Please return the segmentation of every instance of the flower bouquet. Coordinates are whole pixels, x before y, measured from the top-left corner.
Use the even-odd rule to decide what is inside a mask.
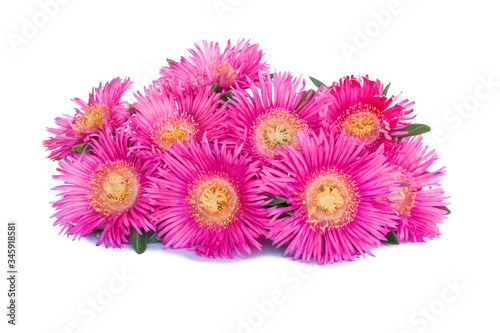
[[[57,127],[48,129],[52,136],[43,142],[50,154],[48,158],[58,162],[59,199],[53,202],[55,225],[61,227],[61,232],[75,239],[93,234],[97,236],[97,245],[116,248],[129,244],[139,253],[144,253],[148,243],[162,242],[165,248],[194,250],[196,254],[207,257],[245,257],[262,248],[264,239],[270,239],[275,247],[285,247],[284,256],[325,264],[353,259],[371,252],[372,248],[387,243],[420,242],[440,236],[438,226],[449,212],[445,195],[440,183],[445,168],[431,169],[437,158],[436,152],[423,145],[420,135],[431,130],[427,125],[413,123],[413,102],[388,94],[389,86],[365,76],[347,76],[328,85],[311,77],[315,89],[306,89],[304,80],[287,72],[271,71],[257,45],[241,39],[234,45],[229,41],[222,51],[217,43],[204,42],[178,61],[169,59],[152,84],[134,93],[135,101],[125,101],[121,98],[133,83],[128,79],[116,78],[93,89],[87,101],[76,98],[76,114],[55,118]]]

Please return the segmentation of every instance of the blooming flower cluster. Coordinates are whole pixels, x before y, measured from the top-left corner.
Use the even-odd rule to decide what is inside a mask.
[[[430,130],[429,126],[413,123],[413,102],[388,94],[389,86],[365,76],[347,76],[329,85],[311,77],[316,88],[307,90],[303,79],[288,72],[270,71],[257,44],[242,40],[221,50],[218,43],[206,42],[189,51],[191,55],[178,61],[170,60],[152,84],[135,93],[135,101],[123,101],[123,93],[133,85],[130,79],[116,78],[92,90],[87,102],[76,98],[77,107],[75,114],[56,118],[57,127],[48,129],[52,136],[43,142],[51,159],[58,163],[59,199],[53,203],[55,223],[63,233],[76,239],[95,233],[98,245],[115,248],[130,244],[139,253],[144,252],[149,242],[162,242],[165,248],[185,248],[205,257],[245,257],[262,248],[265,239],[270,239],[276,247],[285,247],[284,255],[307,262],[312,261],[322,264],[351,260],[372,253],[373,248],[384,243],[420,242],[440,236],[438,226],[449,212],[440,182],[445,172],[445,168],[431,169],[437,154],[423,145],[420,135]]]

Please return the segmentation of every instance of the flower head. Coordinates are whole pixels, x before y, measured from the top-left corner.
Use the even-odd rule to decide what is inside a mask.
[[[275,73],[273,77],[269,75],[260,77],[256,82],[248,82],[248,90],[237,88],[232,90],[234,97],[230,102],[228,106],[229,119],[227,124],[228,134],[233,140],[238,141],[246,138],[244,145],[244,151],[261,160],[271,159],[279,155],[276,149],[288,145],[297,148],[301,147],[297,131],[316,132],[322,125],[322,116],[330,102],[329,94],[323,91],[316,93],[305,91],[305,84],[303,80],[294,78],[288,73]]]
[[[357,79],[353,76],[340,79],[339,83],[334,83],[330,88],[334,102],[329,107],[327,117],[327,121],[331,129],[335,130],[339,133],[345,131],[349,134],[355,136],[360,142],[364,143],[366,148],[371,151],[374,151],[383,143],[387,151],[395,144],[390,134],[395,134],[398,130],[402,129],[408,120],[413,119],[409,115],[413,110],[409,108],[415,103],[406,100],[396,102],[399,96],[389,98],[382,95],[383,91],[383,86],[379,80],[374,81],[365,76]]]
[[[162,240],[165,247],[194,249],[197,254],[209,257],[218,257],[233,258],[233,253],[241,257],[251,254],[250,244],[261,250],[258,238],[265,234],[266,212],[261,207],[265,205],[266,196],[259,192],[261,182],[257,179],[258,165],[241,152],[241,146],[235,151],[230,150],[225,143],[221,145],[216,141],[212,146],[206,139],[200,143],[191,140],[187,145],[173,144],[169,154],[163,154],[167,168],[158,170],[156,178],[152,179],[154,185],[148,190],[152,205],[156,207],[155,217],[158,224],[158,239]]]
[[[54,159],[60,159],[72,153],[72,147],[79,144],[86,142],[91,135],[101,131],[107,126],[115,130],[124,124],[128,116],[127,107],[125,103],[121,101],[122,96],[126,90],[130,87],[131,83],[130,79],[115,78],[104,85],[100,84],[97,88],[93,88],[89,96],[88,103],[78,98],[72,99],[79,105],[74,116],[65,115],[54,119],[58,128],[48,128],[48,131],[55,136],[43,141],[44,144],[51,153],[47,158]]]
[[[225,50],[221,52],[218,43],[203,41],[203,48],[195,44],[196,50],[190,49],[191,56],[188,60],[182,56],[180,62],[169,60],[169,66],[162,68],[160,72],[166,79],[178,82],[187,83],[197,87],[211,87],[215,84],[218,84],[219,91],[226,91],[237,82],[245,85],[247,78],[254,80],[258,78],[259,74],[268,72],[268,65],[262,61],[263,51],[259,49],[258,44],[250,44],[250,41],[240,40],[233,47],[229,40]]]
[[[60,162],[59,169],[60,174],[53,178],[63,181],[64,185],[59,186],[54,189],[62,191],[60,199],[52,204],[57,211],[53,216],[57,221],[53,224],[63,226],[61,231],[74,239],[86,236],[94,230],[101,230],[97,245],[104,242],[105,246],[122,247],[122,243],[127,242],[126,236],[130,235],[131,227],[139,232],[153,230],[154,226],[150,221],[149,215],[151,210],[144,192],[148,182],[147,178],[152,174],[152,167],[145,161],[128,152],[128,142],[130,138],[121,130],[114,134],[107,128],[105,131],[98,134],[97,139],[91,141],[92,153],[85,153],[82,157],[70,156]]]
[[[423,146],[420,136],[401,140],[388,157],[388,161],[395,166],[400,175],[397,179],[404,187],[396,192],[398,196],[392,206],[399,215],[399,222],[396,229],[397,238],[403,242],[425,242],[424,238],[431,239],[440,235],[437,224],[442,223],[447,212],[445,209],[447,197],[444,196],[444,192],[440,185],[440,179],[445,173],[444,167],[436,171],[427,171],[437,159],[436,152]]]
[[[303,261],[313,260],[321,264],[350,260],[363,253],[372,254],[367,246],[375,246],[386,240],[385,236],[396,224],[397,215],[386,202],[381,201],[393,192],[400,188],[395,184],[393,176],[388,174],[391,168],[382,154],[363,152],[363,145],[358,145],[357,139],[344,133],[338,136],[334,133],[326,134],[321,130],[319,134],[310,136],[303,132],[299,133],[302,151],[288,145],[278,151],[284,159],[270,161],[269,166],[265,166],[261,176],[265,186],[263,190],[268,194],[285,198],[290,206],[278,208],[271,212],[270,230],[268,236],[278,247],[288,244],[284,254]],[[293,211],[293,214],[282,216],[286,211]]]
[[[219,106],[219,94],[214,94],[209,88],[197,89],[167,83],[163,85],[152,85],[145,89],[144,95],[138,92],[135,96],[138,102],[134,104],[136,111],[130,122],[131,134],[135,143],[134,149],[139,149],[149,156],[159,156],[173,145],[179,141],[187,141],[191,135],[196,140],[200,142],[205,135],[210,142],[226,133],[221,125],[227,119],[227,113],[224,105]]]

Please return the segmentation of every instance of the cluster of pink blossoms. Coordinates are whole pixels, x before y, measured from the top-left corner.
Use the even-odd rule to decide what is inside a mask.
[[[98,243],[118,249],[129,243],[139,253],[144,252],[147,243],[162,242],[165,248],[185,248],[207,257],[246,257],[256,249],[260,250],[266,237],[277,247],[285,246],[284,255],[307,262],[314,261],[323,264],[353,259],[384,243],[422,242],[440,235],[437,225],[445,220],[447,200],[440,184],[445,169],[430,170],[437,157],[435,151],[423,146],[419,135],[431,129],[423,124],[412,124],[412,103],[387,94],[389,87],[366,77],[347,76],[328,86],[313,78],[316,89],[305,90],[305,81],[286,72],[271,72],[258,45],[242,40],[221,50],[218,44],[205,42],[178,61],[168,60],[168,66],[161,69],[160,77],[135,95],[136,102],[124,102],[121,97],[132,84],[129,79],[116,78],[93,89],[87,102],[76,98],[76,114],[55,118],[57,127],[48,129],[52,137],[44,141],[50,159],[59,161],[59,174],[53,177],[65,183],[55,188],[61,197],[53,203],[55,224],[62,227],[61,232],[76,239],[94,233]]]

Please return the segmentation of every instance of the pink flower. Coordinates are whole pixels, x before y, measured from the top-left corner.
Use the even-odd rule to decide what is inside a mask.
[[[61,159],[73,152],[72,147],[87,142],[90,136],[103,130],[103,128],[108,127],[115,130],[124,124],[128,117],[128,113],[126,103],[121,101],[122,95],[131,86],[131,81],[127,78],[123,81],[119,78],[115,78],[103,86],[102,83],[97,88],[93,88],[87,103],[78,98],[73,99],[79,106],[74,116],[65,115],[62,117],[57,117],[55,121],[59,128],[47,128],[49,132],[56,135],[42,142],[48,151],[52,151],[48,157],[51,159]]]
[[[197,87],[211,87],[215,84],[218,84],[219,91],[226,91],[238,81],[242,84],[246,84],[248,78],[254,80],[258,78],[259,74],[268,72],[268,65],[262,61],[263,51],[258,49],[258,44],[250,44],[251,41],[239,40],[234,47],[229,40],[222,54],[218,43],[203,41],[203,49],[199,46],[195,44],[196,50],[190,49],[191,56],[188,60],[182,56],[180,62],[169,60],[169,66],[161,69],[160,73],[167,79],[176,82],[187,83]]]
[[[330,87],[332,94],[333,102],[329,107],[327,117],[327,121],[331,129],[335,130],[339,133],[345,130],[349,134],[354,135],[360,142],[364,143],[366,148],[371,151],[375,151],[383,143],[387,152],[394,144],[391,135],[397,134],[399,130],[406,125],[408,120],[413,119],[409,115],[413,110],[409,108],[415,103],[407,100],[396,102],[400,95],[390,97],[382,96],[383,86],[379,80],[374,81],[365,76],[357,79],[353,76],[346,76]]]
[[[205,139],[200,143],[192,141],[185,145],[176,143],[170,148],[169,153],[163,155],[166,167],[158,170],[156,177],[152,179],[153,185],[148,191],[152,203],[156,208],[155,216],[159,233],[157,238],[162,240],[165,247],[194,249],[198,255],[209,257],[218,257],[233,258],[233,253],[241,257],[251,254],[251,246],[261,249],[258,238],[265,234],[266,210],[258,207],[266,205],[266,196],[259,192],[261,181],[257,179],[258,168],[257,163],[241,153],[241,146],[235,151],[229,150],[225,142],[221,145],[216,141],[213,146]]]
[[[397,212],[399,216],[399,222],[396,229],[397,238],[402,242],[425,242],[424,238],[432,239],[440,235],[437,224],[442,223],[447,213],[445,206],[449,204],[445,202],[446,198],[440,184],[440,179],[445,173],[445,168],[443,167],[436,171],[427,171],[437,159],[436,150],[430,150],[422,145],[421,137],[402,139],[389,156],[388,161],[395,166],[400,174],[397,180],[405,186],[396,192],[398,196],[392,206]]]
[[[263,189],[267,194],[286,198],[289,207],[276,208],[271,212],[270,229],[268,236],[278,247],[288,244],[283,256],[293,256],[293,260],[300,259],[306,262],[312,260],[322,264],[350,260],[364,253],[372,255],[368,246],[376,246],[386,240],[385,235],[396,226],[398,216],[385,200],[394,191],[401,189],[395,184],[393,176],[388,174],[391,168],[383,154],[363,152],[363,145],[358,145],[357,139],[343,134],[338,137],[335,133],[325,134],[322,130],[319,135],[308,136],[303,132],[299,133],[302,151],[288,145],[278,151],[284,159],[270,161],[262,173]],[[292,214],[282,215],[292,210]]]
[[[229,119],[227,125],[229,136],[236,142],[246,139],[243,149],[254,157],[263,160],[271,159],[279,155],[276,149],[288,145],[297,148],[301,147],[297,131],[315,132],[322,127],[322,116],[331,101],[328,91],[322,90],[314,94],[304,90],[305,84],[303,80],[293,78],[290,73],[275,73],[273,77],[269,76],[260,76],[258,81],[254,82],[248,81],[249,88],[245,90],[240,87],[233,89],[234,99],[229,101],[228,107]]]
[[[136,111],[131,119],[130,127],[135,149],[148,156],[158,156],[171,147],[173,143],[188,140],[191,135],[195,140],[200,141],[205,137],[211,141],[226,134],[221,124],[227,120],[227,113],[224,104],[219,107],[220,99],[220,94],[215,94],[208,88],[197,89],[190,87],[183,88],[176,84],[168,84],[162,85],[153,85],[145,89],[144,95],[138,92],[135,96],[138,102],[134,104]]]
[[[70,156],[61,161],[58,170],[61,173],[53,178],[63,181],[64,185],[59,186],[54,189],[62,191],[60,199],[52,204],[57,211],[53,216],[57,221],[53,224],[63,226],[61,232],[75,239],[86,236],[94,230],[101,230],[97,245],[104,243],[106,247],[120,247],[128,241],[126,236],[130,235],[131,227],[141,232],[155,229],[149,217],[151,209],[144,194],[144,190],[148,183],[148,178],[151,174],[153,167],[133,154],[129,154],[128,147],[129,136],[121,130],[114,135],[109,128],[98,134],[97,140],[91,140],[92,153],[86,153],[80,157]]]

